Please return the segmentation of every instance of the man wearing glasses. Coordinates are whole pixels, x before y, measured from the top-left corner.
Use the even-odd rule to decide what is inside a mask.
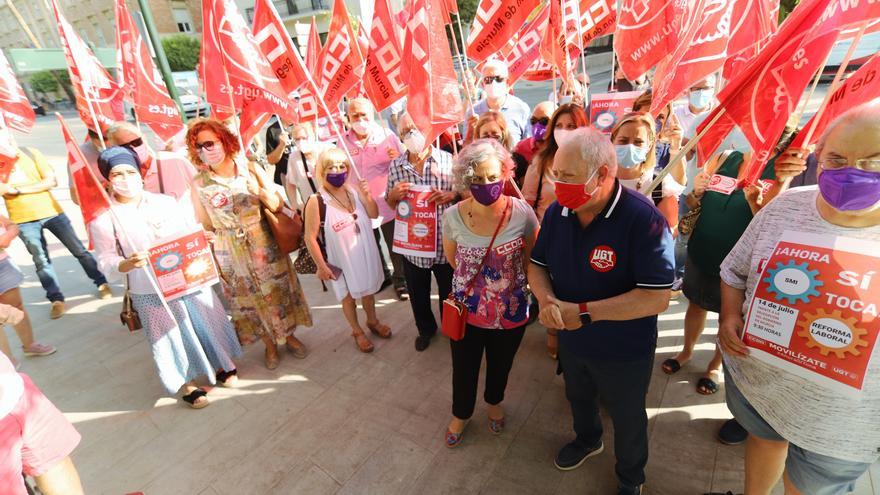
[[[505,118],[507,122],[511,143],[517,143],[531,135],[531,129],[529,125],[530,109],[526,103],[517,97],[509,93],[510,89],[508,83],[509,72],[506,63],[493,58],[483,66],[481,83],[485,92],[486,97],[474,105],[472,114],[468,115],[468,137],[472,139],[473,129],[480,115],[489,110],[499,111]]]
[[[532,132],[532,136],[519,141],[515,146],[512,155],[516,164],[515,179],[520,187],[529,165],[535,155],[543,144],[550,119],[556,108],[555,104],[551,101],[545,101],[537,104],[532,113],[530,120],[530,124]]]

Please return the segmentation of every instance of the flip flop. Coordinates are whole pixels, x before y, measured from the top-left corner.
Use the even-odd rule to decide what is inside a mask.
[[[392,334],[391,328],[387,325],[383,324],[379,322],[373,324],[369,323],[366,324],[371,333],[381,338],[386,339],[391,338]]]
[[[676,359],[670,358],[664,361],[661,366],[662,370],[668,375],[674,374],[680,370],[682,366]]]
[[[209,402],[206,397],[207,397],[207,393],[204,389],[199,388],[188,394],[181,397],[183,401],[187,403],[191,408],[196,409],[200,409],[208,406]],[[197,401],[203,397],[207,399],[199,402]]]
[[[703,377],[698,380],[697,385],[697,391],[702,395],[712,395],[716,393],[719,389],[718,385],[715,381],[710,378]]]

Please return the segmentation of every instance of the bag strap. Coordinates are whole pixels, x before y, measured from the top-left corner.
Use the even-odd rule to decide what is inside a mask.
[[[478,267],[474,276],[465,288],[464,294],[468,294],[472,290],[475,283],[491,252],[500,229],[512,207],[513,198],[508,197],[508,203],[497,225],[491,240],[483,257],[479,266]]]
[[[538,183],[537,188],[535,200],[533,205],[533,209],[537,210],[540,202],[543,186],[543,179],[545,174],[545,170],[542,164]]]
[[[318,193],[317,189],[313,180],[309,173],[306,159],[303,153],[300,150],[301,161],[303,168],[303,172],[308,181],[311,188],[314,194]]]
[[[117,253],[126,259],[126,257],[117,233],[115,222],[112,217],[110,219],[117,250]],[[125,295],[129,294],[129,275],[127,272],[125,275]],[[125,310],[126,303],[125,298],[123,304]]]

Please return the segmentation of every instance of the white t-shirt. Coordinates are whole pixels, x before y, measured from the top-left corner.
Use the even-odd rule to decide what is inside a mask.
[[[806,450],[844,460],[873,463],[880,453],[880,345],[876,345],[867,369],[860,398],[848,397],[752,357],[742,358],[724,355],[725,363],[733,375],[737,386],[761,417],[786,439]],[[817,186],[793,188],[777,198],[757,214],[722,264],[719,272],[722,280],[732,287],[745,290],[744,318],[761,276],[760,263],[770,257],[776,244],[785,230],[880,241],[880,226],[857,229],[833,225],[822,218],[816,208]]]

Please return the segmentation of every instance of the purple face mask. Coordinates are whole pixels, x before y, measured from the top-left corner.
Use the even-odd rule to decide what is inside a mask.
[[[347,176],[348,172],[330,173],[326,174],[326,181],[331,185],[338,188],[343,186],[347,180]]]
[[[487,184],[470,184],[470,191],[474,199],[478,202],[486,206],[488,206],[492,204],[500,198],[503,189],[501,181]]]
[[[534,137],[536,141],[543,141],[545,134],[546,134],[547,126],[543,124],[539,123],[535,123],[532,127],[533,138]]]
[[[880,200],[880,173],[866,171],[850,167],[831,170],[824,170],[819,174],[818,183],[820,192],[827,203],[838,211],[854,211],[863,210],[876,205]]]

